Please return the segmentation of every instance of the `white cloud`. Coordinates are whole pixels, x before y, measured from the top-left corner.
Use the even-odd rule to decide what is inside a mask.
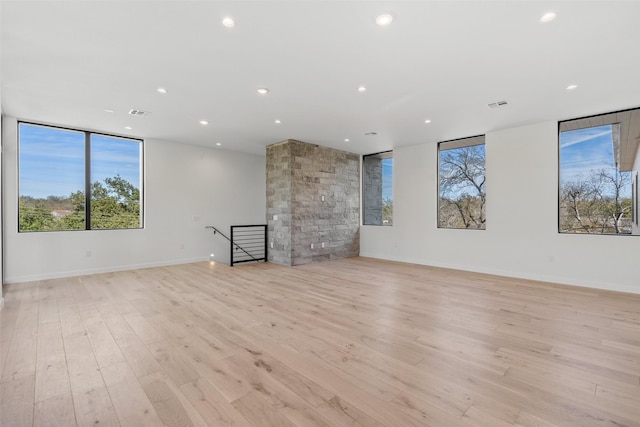
[[[563,133],[562,136],[561,148],[565,148],[573,145],[589,141],[599,138],[603,136],[611,135],[611,128],[609,127],[605,130],[599,130],[603,127],[599,127],[586,130],[576,131]]]

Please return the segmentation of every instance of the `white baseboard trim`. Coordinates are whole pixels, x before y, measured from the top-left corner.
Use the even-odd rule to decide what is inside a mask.
[[[488,274],[499,276],[538,281],[551,283],[590,288],[605,291],[611,291],[640,294],[640,287],[636,286],[628,286],[617,283],[584,280],[568,279],[569,278],[551,275],[532,273],[520,272],[491,268],[487,268],[450,263],[445,263],[436,261],[397,257],[390,257],[365,254],[361,254],[360,256],[378,259],[400,262],[465,271]]]
[[[189,259],[171,260],[148,263],[113,266],[91,269],[79,270],[33,275],[11,276],[5,278],[4,282],[8,284],[29,282],[43,280],[63,278],[87,275],[106,273],[130,270],[150,268],[167,266],[193,263],[197,262],[208,261],[209,257],[198,257]]]

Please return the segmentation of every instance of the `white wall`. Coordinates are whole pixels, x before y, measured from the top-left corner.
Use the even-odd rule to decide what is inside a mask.
[[[140,230],[113,230],[22,233],[17,233],[17,124],[15,118],[4,118],[4,182],[2,195],[4,199],[5,283],[9,283],[152,266],[208,260],[210,253],[215,253],[215,260],[229,263],[229,243],[207,230],[204,225],[214,225],[228,233],[228,225],[265,223],[265,157],[164,141],[149,139],[145,140],[145,228]]]
[[[538,124],[492,132],[486,134],[487,202],[487,227],[486,231],[437,229],[437,143],[394,149],[394,227],[363,226],[361,230],[361,255],[365,256],[554,282],[629,292],[640,293],[640,281],[637,275],[638,256],[640,252],[640,237],[631,236],[570,235],[557,233],[558,203],[558,171],[557,122],[547,122]]]
[[[0,311],[4,305],[3,292],[4,275],[3,272],[3,247],[2,243],[3,229],[2,224],[3,218],[2,199],[3,195],[2,184],[2,166],[3,134],[3,117],[1,103],[1,93],[0,96]]]

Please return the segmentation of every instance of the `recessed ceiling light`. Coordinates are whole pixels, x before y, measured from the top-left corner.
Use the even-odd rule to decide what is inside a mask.
[[[225,17],[222,21],[222,24],[227,27],[230,28],[234,27],[235,23],[233,19],[229,17]]]
[[[259,94],[264,95],[268,94],[269,93],[269,89],[267,88],[258,88],[257,91]]]
[[[162,94],[167,94],[167,90],[164,88],[161,87],[157,89],[157,93],[158,92]]]
[[[206,120],[201,120],[198,122],[202,125],[207,125],[210,123]]]
[[[389,14],[382,14],[376,17],[376,24],[380,26],[386,26],[390,25],[393,20],[393,17]]]
[[[104,111],[108,113],[114,113],[114,110],[110,109],[105,109]]]
[[[368,89],[366,87],[361,85],[361,86],[358,87],[358,91],[360,92],[364,92]]]
[[[216,146],[222,146],[222,144],[218,142],[217,144],[216,142]]]
[[[349,138],[345,138],[344,141],[344,142],[348,142],[351,140]]]
[[[549,13],[545,13],[540,19],[541,22],[546,23],[551,21],[555,19],[556,18],[556,14],[553,12],[547,12]]]
[[[128,130],[132,130],[132,127],[128,126],[125,126],[124,129]]]
[[[566,87],[566,90],[573,90],[577,88],[578,86],[575,84],[571,84]]]
[[[431,120],[430,119],[426,119],[424,122],[427,124],[430,124],[431,122]]]
[[[276,124],[280,124],[281,122],[281,120],[277,119],[273,122]]]

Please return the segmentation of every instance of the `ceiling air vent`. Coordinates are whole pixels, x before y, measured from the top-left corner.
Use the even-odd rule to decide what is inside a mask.
[[[375,136],[379,134],[376,132],[368,132],[364,134],[366,135],[364,136]]]
[[[132,109],[127,113],[130,115],[136,116],[139,117],[145,117],[150,115],[152,113],[136,109]]]
[[[488,104],[488,107],[491,108],[496,108],[503,107],[507,105],[508,105],[507,101],[501,100],[503,101],[500,101]]]

